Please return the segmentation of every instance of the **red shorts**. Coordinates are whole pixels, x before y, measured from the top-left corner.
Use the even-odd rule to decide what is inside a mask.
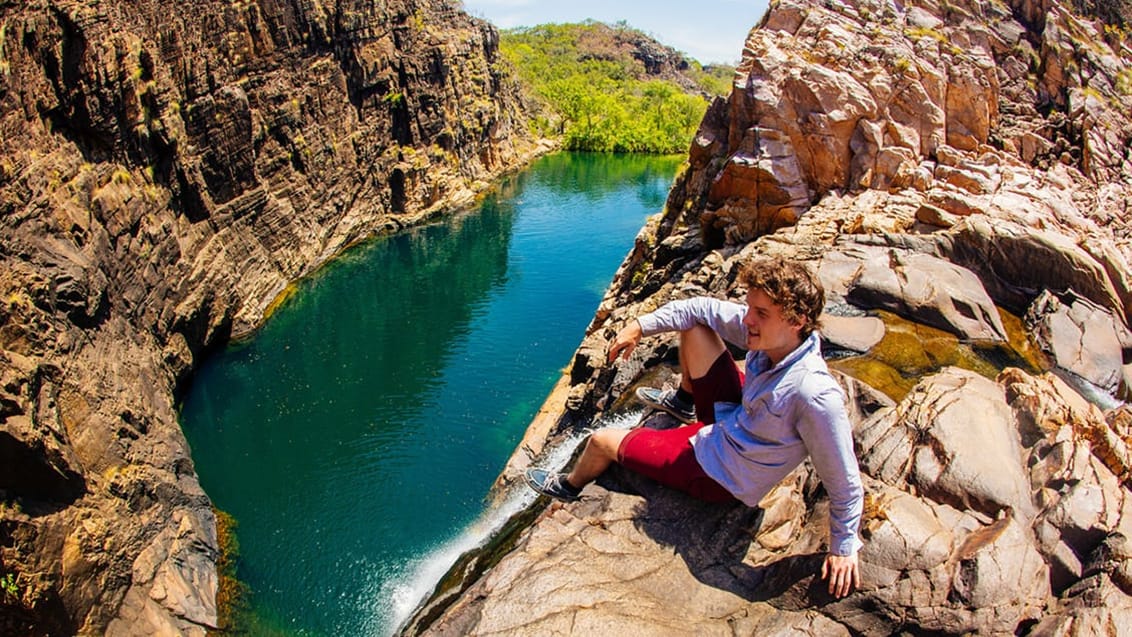
[[[685,492],[699,499],[711,502],[726,502],[735,500],[731,493],[705,473],[696,459],[690,440],[706,424],[702,421],[671,429],[659,430],[643,427],[631,431],[622,441],[618,450],[618,462],[627,468],[668,486]],[[740,402],[743,376],[737,369],[729,354],[724,351],[704,377],[692,381],[697,413],[706,420],[714,421],[714,402]]]

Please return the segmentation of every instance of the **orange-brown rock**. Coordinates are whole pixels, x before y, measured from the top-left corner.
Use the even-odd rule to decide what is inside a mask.
[[[373,234],[396,229],[469,200],[487,181],[543,150],[528,135],[517,86],[498,70],[498,33],[446,0],[308,3],[36,0],[0,3],[0,444],[0,576],[13,575],[16,594],[0,594],[0,634],[201,634],[217,624],[216,528],[209,500],[200,488],[175,411],[175,393],[208,350],[256,326],[284,288],[347,246]]]

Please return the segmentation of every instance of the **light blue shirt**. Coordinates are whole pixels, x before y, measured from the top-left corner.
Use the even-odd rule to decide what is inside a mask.
[[[706,473],[746,505],[757,506],[759,501],[809,455],[830,497],[830,553],[850,556],[861,546],[858,533],[863,504],[863,490],[842,390],[821,356],[819,335],[814,332],[773,368],[764,352],[747,353],[741,404],[716,403],[716,424],[703,427],[691,440],[697,460]],[[707,297],[670,302],[656,311],[638,318],[644,335],[686,330],[698,324],[710,326],[725,340],[744,348],[747,334],[742,321],[747,309],[744,305]]]

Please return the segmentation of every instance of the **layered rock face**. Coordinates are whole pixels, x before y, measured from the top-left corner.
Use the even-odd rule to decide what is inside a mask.
[[[501,479],[512,484],[525,466],[544,462],[543,451],[605,415],[634,413],[633,387],[673,382],[674,336],[645,339],[627,363],[606,363],[607,344],[624,323],[674,298],[703,294],[743,299],[733,285],[743,263],[756,254],[774,254],[804,260],[820,275],[828,295],[825,345],[846,391],[867,498],[862,534],[861,587],[843,600],[831,599],[818,575],[827,539],[828,501],[812,468],[802,465],[754,510],[704,505],[614,467],[576,503],[550,505],[532,526],[508,539],[515,547],[464,592],[434,599],[430,613],[448,605],[438,620],[411,629],[432,634],[601,633],[630,626],[633,634],[1004,634],[1067,635],[1122,634],[1132,623],[1132,495],[1128,488],[1132,415],[1117,399],[1128,397],[1132,171],[1132,41],[1129,29],[1084,16],[1062,2],[802,2],[778,1],[750,34],[731,96],[710,108],[663,214],[651,220],[611,286],[571,369]]]
[[[444,0],[301,2],[156,2],[37,0],[0,3],[0,462],[0,577],[14,576],[0,596],[0,634],[198,634],[217,623],[216,525],[209,500],[200,488],[175,413],[175,393],[208,350],[255,326],[288,285],[355,241],[423,219],[467,200],[491,178],[542,151],[528,135],[516,87],[497,71],[497,33]]]

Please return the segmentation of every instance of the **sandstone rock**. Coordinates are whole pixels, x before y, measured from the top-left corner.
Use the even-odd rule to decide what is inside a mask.
[[[1038,616],[1049,592],[1047,568],[1037,551],[1026,527],[1013,518],[1004,518],[970,534],[957,552],[959,569],[953,582],[953,592],[963,602],[976,609],[984,609],[989,621],[988,631],[1003,632],[1018,624],[1020,619],[1030,619]]]
[[[1057,377],[1049,374],[1036,378],[1012,369],[1003,372],[998,380],[1005,385],[1007,398],[1018,417],[1029,451],[1028,465],[1033,488],[1042,509],[1034,525],[1040,548],[1050,564],[1053,588],[1060,593],[1086,575],[1084,560],[1098,549],[1104,539],[1114,533],[1123,535],[1132,532],[1132,502],[1122,484],[1128,480],[1130,455],[1123,440],[1104,419],[1096,407],[1089,404]]]
[[[914,626],[913,631],[976,632],[981,634],[1008,633],[1020,622],[1038,617],[1049,591],[1045,567],[1023,526],[1009,517],[987,525],[946,505],[934,504],[880,485],[873,485],[866,531],[868,540],[860,555],[866,583],[858,594],[829,606],[826,612],[862,634],[887,634]],[[879,606],[894,611],[890,617],[862,611]]]
[[[712,217],[733,223],[736,230],[728,237],[733,241],[752,238],[781,227],[793,225],[802,210],[808,206],[810,199],[809,190],[801,175],[790,140],[772,131],[762,132],[755,130],[757,155],[737,154],[731,157],[713,185],[709,195],[709,205],[719,206]],[[759,202],[754,208],[745,203],[737,206],[734,200]]]
[[[1035,511],[1029,496],[1029,481],[1022,467],[1022,450],[1012,415],[1003,398],[1002,389],[993,382],[968,371],[952,368],[921,382],[895,409],[881,412],[854,432],[862,470],[890,485],[908,485],[936,501],[949,504],[961,510],[973,509],[994,518],[1010,510],[1022,520],[1032,519]]]
[[[1117,395],[1121,384],[1123,370],[1122,343],[1128,340],[1128,330],[1107,311],[1084,299],[1078,298],[1070,290],[1066,295],[1066,303],[1046,289],[1034,302],[1026,314],[1027,329],[1032,333],[1041,349],[1049,354],[1058,366],[1085,380],[1111,395]]]
[[[86,486],[81,469],[70,451],[62,441],[36,427],[31,419],[23,415],[10,415],[5,418],[5,430],[0,431],[0,457],[3,461],[0,471],[0,485],[14,497],[24,497],[35,500],[65,504],[72,502],[85,492]]]
[[[943,228],[948,228],[952,227],[958,223],[959,217],[939,207],[929,204],[925,204],[916,210],[916,218],[919,222]]]
[[[1034,627],[1029,634],[1039,637],[1081,637],[1106,634],[1124,635],[1126,626],[1132,625],[1132,608],[1130,608],[1129,599],[1118,590],[1106,578],[1098,578],[1092,589],[1086,589],[1073,598],[1073,602],[1063,605],[1056,614],[1047,616]]]
[[[1027,228],[1011,223],[994,223],[983,217],[973,217],[965,220],[950,231],[946,241],[941,247],[945,256],[977,273],[991,295],[996,301],[1021,313],[1043,289],[1059,292],[1071,289],[1102,307],[1112,310],[1123,323],[1126,319],[1125,306],[1101,263],[1080,247],[1072,237],[1052,232]]]
[[[5,226],[0,309],[0,448],[34,472],[63,472],[58,482],[23,481],[1,468],[2,488],[31,494],[35,516],[4,509],[0,558],[20,568],[26,608],[15,633],[34,623],[52,633],[190,633],[210,624],[211,517],[175,423],[171,392],[206,348],[253,326],[285,285],[360,237],[413,222],[421,210],[460,196],[522,157],[526,147],[517,95],[495,99],[488,92],[513,90],[494,68],[496,34],[441,3],[396,2],[328,10],[317,3],[275,12],[253,3],[238,12],[200,5],[167,15],[155,2],[7,6],[0,64],[0,218]],[[1114,317],[1117,332],[1132,311],[1128,271],[1129,95],[1119,89],[1128,72],[1128,46],[1058,0],[903,4],[778,2],[749,37],[734,94],[712,106],[651,240],[639,242],[615,281],[575,366],[550,436],[612,408],[623,391],[673,353],[667,341],[644,347],[631,367],[611,369],[599,360],[604,330],[681,293],[724,294],[741,260],[755,253],[781,254],[813,261],[837,305],[850,293],[860,265],[878,252],[929,255],[974,273],[992,300],[1020,314],[1044,291],[1074,291]],[[974,374],[948,369],[891,407],[855,379],[845,380],[866,472],[887,484],[871,483],[862,590],[831,602],[815,576],[822,552],[826,505],[816,479],[804,467],[774,491],[762,522],[748,509],[708,507],[613,471],[580,504],[553,508],[431,628],[453,634],[635,630],[647,633],[780,632],[890,634],[894,632],[1085,634],[1126,626],[1129,561],[1114,538],[1127,535],[1128,431],[1057,380],[1004,371],[998,386]],[[893,374],[923,373],[910,363]]]
[[[457,620],[437,622],[422,634],[479,634],[529,632],[550,633],[603,632],[629,630],[645,635],[690,634],[732,634],[731,622],[741,620],[760,624],[771,621],[800,629],[819,621],[819,626],[832,626],[817,619],[814,613],[783,613],[765,605],[752,605],[743,598],[740,576],[752,569],[741,562],[743,546],[728,547],[752,519],[746,507],[723,508],[697,504],[674,493],[661,494],[650,488],[657,497],[646,500],[590,486],[582,504],[550,508],[543,519],[520,538],[515,550],[449,612]],[[732,556],[723,562],[715,562],[721,549]],[[701,586],[698,581],[717,582],[717,586]]]
[[[821,332],[823,339],[839,347],[860,352],[866,352],[879,342],[884,337],[885,329],[883,321],[875,317],[845,317],[826,314],[821,317]]]
[[[1084,423],[1099,419],[1101,415],[1095,406],[1090,404],[1056,375],[1048,374],[1035,378],[1016,368],[1007,368],[1000,373],[997,380],[1005,389],[1007,401],[1015,412],[1024,447],[1031,447],[1041,439],[1056,435],[1061,428],[1066,426],[1082,431],[1088,428]]]
[[[945,107],[947,126],[946,143],[954,148],[971,151],[976,150],[987,141],[998,113],[998,89],[993,60],[982,50],[974,55],[974,64],[948,68],[948,88]]]
[[[1071,290],[1111,316],[1119,334],[1132,310],[1129,288],[1128,160],[1130,96],[1112,88],[1129,70],[1129,49],[1119,38],[1101,36],[1093,22],[1057,0],[1000,5],[964,1],[907,5],[857,0],[833,3],[783,1],[750,33],[732,96],[704,119],[689,170],[676,182],[650,245],[701,232],[704,250],[680,252],[658,273],[620,272],[602,304],[609,312],[594,330],[609,329],[686,291],[726,296],[729,271],[754,254],[773,254],[810,261],[827,291],[828,310],[847,317],[881,309],[882,302],[856,291],[888,281],[893,305],[909,293],[896,271],[923,292],[936,285],[973,308],[944,322],[953,333],[971,334],[970,317],[994,339],[1006,337],[996,304],[1020,316],[1042,293]],[[790,613],[815,611],[855,634],[1105,634],[1126,624],[1128,564],[1115,538],[1127,537],[1130,421],[1119,409],[1108,416],[1055,376],[1005,369],[996,381],[955,367],[922,379],[945,360],[959,362],[958,343],[925,349],[922,340],[939,341],[926,316],[906,311],[911,323],[885,335],[887,373],[905,386],[899,404],[867,399],[878,392],[861,382],[873,373],[844,378],[867,490],[861,589],[842,601],[824,598],[812,574],[819,563],[826,505],[813,475],[803,468],[768,496],[758,531],[741,530],[689,504],[723,535],[704,540],[700,526],[639,524],[645,530],[682,527],[662,537],[699,577],[686,585],[719,593],[757,589],[758,599]],[[623,494],[594,492],[605,504],[567,505],[551,515],[593,516],[575,535],[559,530],[543,553],[505,557],[489,592],[483,578],[438,625],[473,633],[492,619],[486,609],[497,590],[512,590],[528,577],[552,581],[539,562],[550,551],[572,552],[565,569],[586,587],[562,589],[608,606],[603,577],[578,571],[583,563],[607,573],[617,558],[599,557],[593,529],[624,523]],[[609,406],[650,369],[644,364],[625,372],[596,369],[573,389]],[[646,511],[667,494],[615,471],[604,480],[644,494]],[[688,630],[686,599],[707,592],[674,593],[672,625]],[[626,263],[645,263],[659,251],[639,243]],[[650,593],[632,595],[647,602],[650,617],[669,616]],[[549,538],[549,521],[533,525],[526,538]],[[657,360],[663,346],[655,345],[640,360]],[[972,365],[992,376],[999,362]],[[696,570],[704,562],[733,568]]]
[[[885,255],[865,260],[847,294],[848,301],[861,307],[884,308],[913,319],[952,332],[965,339],[982,340],[1004,340],[1006,333],[996,308],[977,277],[969,271],[943,260],[927,255],[902,253],[894,250]]]
[[[644,285],[632,285],[621,272],[604,301],[607,328],[683,293],[726,294],[727,272],[753,254],[774,254],[810,261],[825,285],[829,310],[847,317],[895,306],[936,286],[971,309],[935,323],[957,334],[1006,338],[996,304],[1020,315],[1046,290],[1058,296],[1070,289],[1110,316],[1119,335],[1129,314],[1128,177],[1127,149],[1132,133],[1115,110],[1132,108],[1112,79],[1128,71],[1127,50],[1098,36],[1096,27],[1058,2],[1019,2],[1011,8],[985,3],[895,5],[863,1],[844,3],[781,2],[749,36],[734,94],[703,123],[692,166],[675,185],[652,245],[702,229],[705,252],[718,248],[710,264],[704,253],[681,252]],[[859,378],[844,377],[868,492],[861,590],[841,601],[818,598],[807,557],[820,547],[824,503],[811,474],[794,475],[769,496],[758,532],[737,535],[745,557],[771,604],[791,612],[815,610],[857,634],[931,633],[950,634],[1083,634],[1123,625],[1127,559],[1100,557],[1126,531],[1129,427],[1119,414],[1108,418],[1058,377],[1006,369],[996,383],[974,373],[951,368],[921,381],[897,404],[866,398],[877,394]],[[929,312],[904,310],[910,321],[884,354],[892,376],[909,385],[959,348],[913,347],[931,337]],[[612,403],[649,369],[647,364],[626,373],[595,370],[575,388]],[[445,618],[473,628],[482,616],[459,611]],[[704,578],[700,584],[732,591],[731,584]],[[884,302],[861,291],[891,288]],[[646,262],[650,251],[638,246],[631,259]],[[650,503],[655,493],[634,482]],[[519,558],[507,567],[520,579]]]

